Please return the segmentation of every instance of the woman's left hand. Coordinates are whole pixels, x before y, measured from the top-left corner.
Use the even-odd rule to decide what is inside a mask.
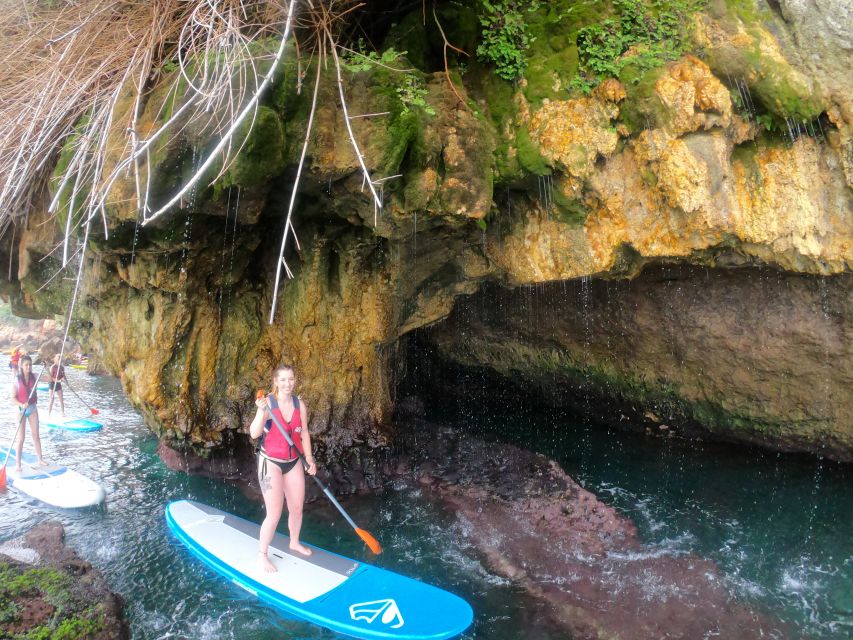
[[[306,470],[307,471],[309,475],[316,475],[317,471],[317,466],[315,460],[310,460],[312,461],[308,461],[308,466]]]

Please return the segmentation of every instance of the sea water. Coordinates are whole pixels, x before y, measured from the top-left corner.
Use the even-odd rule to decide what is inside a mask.
[[[853,632],[853,552],[851,469],[816,459],[611,432],[564,415],[531,413],[525,416],[529,447],[552,456],[583,485],[636,522],[650,553],[696,553],[716,561],[734,597],[792,624],[804,638],[849,638]],[[330,631],[285,617],[201,564],[170,534],[164,519],[164,506],[173,499],[194,499],[254,521],[261,521],[263,508],[230,482],[188,476],[168,469],[156,455],[156,441],[123,395],[118,380],[67,369],[70,384],[90,407],[98,408],[103,430],[84,434],[41,428],[45,458],[72,468],[100,483],[108,494],[103,508],[75,511],[57,510],[10,489],[0,495],[0,542],[23,534],[42,521],[57,520],[65,526],[68,544],[105,574],[112,588],[123,596],[134,640],[175,638],[260,640],[335,638]],[[381,540],[385,553],[374,558],[332,506],[321,500],[307,505],[302,538],[309,543],[435,584],[468,600],[475,610],[475,623],[463,638],[489,640],[565,640],[565,633],[540,624],[548,605],[528,599],[520,589],[485,566],[461,523],[427,499],[418,489],[401,483],[382,495],[347,499],[342,502],[357,523]],[[468,415],[460,427],[497,440],[503,437],[496,425],[507,423],[485,414]],[[7,445],[14,429],[15,410],[11,402],[0,404],[0,439]],[[66,393],[66,415],[87,416],[90,412],[71,393]],[[29,435],[24,450],[33,451]],[[46,408],[46,393],[39,403]]]

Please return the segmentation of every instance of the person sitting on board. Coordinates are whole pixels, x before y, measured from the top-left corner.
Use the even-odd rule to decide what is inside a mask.
[[[17,345],[12,352],[9,364],[9,368],[13,370],[13,374],[17,375],[19,366],[20,359],[24,353],[22,349],[23,349],[23,345]]]
[[[300,543],[299,537],[301,528],[305,493],[305,480],[303,466],[295,449],[303,454],[308,465],[307,472],[312,475],[316,474],[317,468],[313,458],[310,435],[307,427],[309,418],[308,408],[300,398],[293,393],[296,379],[294,368],[288,364],[275,369],[272,380],[274,392],[256,400],[257,411],[249,429],[252,439],[262,438],[258,458],[258,477],[265,504],[266,515],[261,526],[259,537],[259,566],[263,571],[272,572],[278,571],[268,557],[268,548],[274,536],[282,513],[284,500],[287,504],[290,549],[306,556],[311,555],[311,550]],[[290,446],[273,421],[265,414],[271,411],[287,431],[295,447]]]
[[[29,355],[24,355],[19,360],[20,371],[16,376],[12,388],[12,399],[18,408],[18,420],[29,420],[29,422],[39,467],[48,464],[43,460],[39,432],[39,417],[37,409],[37,392],[34,387],[37,383],[36,377],[32,372],[32,360]],[[16,471],[22,472],[21,464],[23,447],[26,429],[20,424],[16,445]]]
[[[49,416],[51,413],[55,397],[58,396],[61,409],[61,416],[65,417],[64,408],[64,400],[61,381],[65,378],[65,373],[64,368],[61,363],[61,356],[58,352],[54,357],[53,364],[50,369],[49,373],[50,377],[49,387],[50,387],[48,414]]]

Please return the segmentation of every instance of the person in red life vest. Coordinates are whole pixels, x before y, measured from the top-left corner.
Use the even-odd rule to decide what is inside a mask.
[[[62,418],[65,416],[64,409],[64,400],[61,381],[65,378],[65,373],[64,368],[61,363],[61,358],[60,354],[56,354],[52,365],[49,372],[50,378],[49,386],[50,390],[49,399],[48,416],[51,413],[55,397],[59,398]]]
[[[285,365],[277,368],[273,373],[273,393],[256,400],[257,411],[249,429],[252,439],[262,438],[258,458],[258,475],[266,510],[266,515],[261,526],[259,540],[259,567],[266,572],[278,571],[268,557],[268,547],[274,536],[286,501],[288,512],[288,523],[291,549],[305,556],[311,555],[311,550],[300,543],[299,535],[301,530],[305,492],[305,480],[303,466],[295,449],[303,454],[308,465],[307,472],[312,475],[316,474],[317,468],[313,457],[308,425],[309,417],[308,408],[300,398],[293,393],[296,380],[293,366]],[[294,445],[290,446],[267,412],[272,412],[287,431]]]
[[[9,364],[9,368],[12,369],[13,373],[17,374],[19,366],[19,361],[23,354],[22,347],[23,349],[23,345],[19,345],[12,351]]]
[[[42,456],[41,444],[39,434],[39,418],[37,408],[37,392],[34,387],[37,383],[36,377],[32,372],[32,360],[28,355],[24,355],[19,360],[20,371],[16,376],[12,388],[12,399],[19,409],[18,420],[28,420],[38,461],[38,465],[42,466],[47,465]],[[16,447],[16,468],[18,472],[22,471],[21,458],[26,430],[22,427],[18,432]]]

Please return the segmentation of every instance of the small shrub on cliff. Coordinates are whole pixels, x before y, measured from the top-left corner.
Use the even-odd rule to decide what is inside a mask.
[[[572,86],[584,93],[588,93],[606,77],[622,78],[623,72],[630,68],[632,78],[640,77],[643,72],[661,66],[667,61],[678,58],[687,48],[689,43],[687,31],[690,15],[703,7],[706,0],[613,0],[614,16],[583,28],[578,33],[577,42],[580,64],[580,74],[572,81]]]
[[[482,0],[479,18],[482,29],[482,39],[475,52],[480,59],[495,66],[495,72],[502,78],[512,81],[522,76],[527,66],[525,54],[532,41],[524,13],[538,10],[540,6],[539,0]]]
[[[435,115],[435,110],[428,103],[426,99],[428,92],[420,75],[415,70],[393,66],[401,61],[405,61],[406,51],[397,51],[392,47],[381,53],[367,49],[364,43],[361,39],[358,44],[358,50],[345,50],[341,58],[342,67],[353,73],[367,72],[377,66],[401,73],[402,78],[395,90],[402,107],[401,114],[406,115],[414,108],[418,108],[430,115]]]

